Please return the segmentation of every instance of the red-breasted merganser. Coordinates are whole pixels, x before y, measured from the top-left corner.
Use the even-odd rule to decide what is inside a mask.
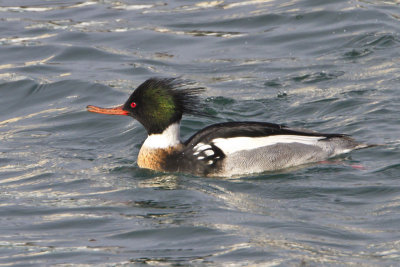
[[[368,147],[369,145],[357,142],[347,135],[341,134],[328,134],[305,130],[289,128],[283,125],[261,122],[228,122],[211,125],[199,131],[182,143],[180,139],[180,121],[184,113],[201,115],[199,94],[205,90],[201,87],[185,87],[185,81],[173,78],[150,78],[140,85],[123,105],[111,108],[102,108],[90,105],[86,109],[91,112],[114,115],[124,115],[131,116],[142,124],[147,131],[148,135],[140,150],[137,162],[139,167],[158,171],[190,173],[199,176],[237,176],[267,171],[273,171],[308,163],[318,162],[357,149]]]

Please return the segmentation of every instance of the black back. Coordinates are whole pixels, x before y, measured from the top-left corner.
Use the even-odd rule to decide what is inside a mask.
[[[328,134],[311,131],[293,129],[289,128],[284,125],[262,122],[225,122],[211,125],[203,129],[192,136],[185,142],[185,146],[195,146],[198,142],[207,143],[214,139],[219,138],[248,137],[263,137],[275,135],[290,135],[313,136],[319,136],[327,138],[338,137],[342,137],[346,135],[340,134]]]

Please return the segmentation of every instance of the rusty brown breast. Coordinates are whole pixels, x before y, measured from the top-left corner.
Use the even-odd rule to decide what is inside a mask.
[[[169,165],[169,160],[183,149],[183,144],[178,145],[166,148],[154,148],[142,147],[139,153],[137,162],[139,167],[144,168],[150,169],[158,171],[173,171]]]

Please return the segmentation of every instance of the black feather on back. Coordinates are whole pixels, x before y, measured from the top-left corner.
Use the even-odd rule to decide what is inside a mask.
[[[327,134],[310,131],[303,131],[289,128],[283,125],[263,122],[226,122],[208,126],[195,134],[188,139],[185,143],[186,146],[195,146],[198,142],[207,143],[214,139],[219,138],[248,137],[261,137],[275,135],[290,135],[313,136],[319,136],[327,138],[338,137],[342,137],[347,135],[339,134]]]

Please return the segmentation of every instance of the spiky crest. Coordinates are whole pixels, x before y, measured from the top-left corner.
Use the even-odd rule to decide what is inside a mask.
[[[170,124],[181,121],[182,113],[198,115],[205,115],[199,95],[206,89],[202,87],[195,87],[193,82],[176,78],[151,78],[142,83],[132,94],[128,100],[124,105],[124,109],[129,111],[133,117],[143,124],[149,134],[162,133]],[[136,105],[133,109],[131,106],[133,101]]]

